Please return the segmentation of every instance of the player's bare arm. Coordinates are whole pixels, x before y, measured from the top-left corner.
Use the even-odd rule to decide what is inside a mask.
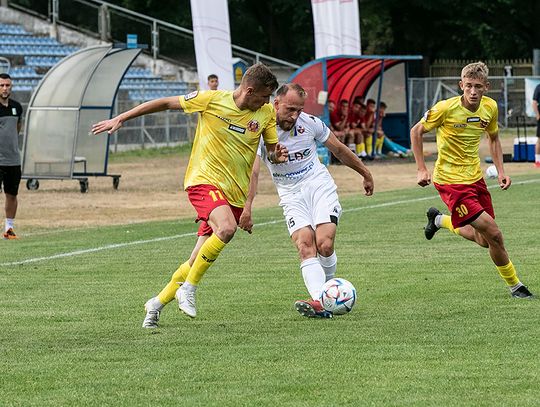
[[[273,164],[277,164],[286,162],[288,157],[288,149],[283,145],[279,143],[275,144],[265,144],[265,149],[266,147],[267,154],[269,161]]]
[[[244,206],[243,211],[240,217],[238,226],[250,234],[252,233],[253,224],[252,213],[252,206],[256,193],[257,189],[260,170],[260,159],[258,154],[255,159],[251,175],[249,189],[247,198]]]
[[[410,134],[411,140],[411,145],[414,156],[417,166],[417,184],[423,187],[428,186],[431,182],[431,173],[427,168],[425,163],[423,151],[423,135],[427,132],[421,122],[418,122],[411,130]]]
[[[540,109],[537,101],[535,100],[533,100],[532,103],[532,107],[535,113],[536,119],[538,121],[540,121]]]
[[[344,164],[358,173],[363,176],[363,185],[366,196],[372,196],[374,189],[374,181],[371,173],[363,163],[350,149],[337,139],[334,133],[330,132],[330,135],[324,145]]]
[[[502,148],[499,136],[498,131],[492,134],[488,134],[489,147],[492,159],[494,164],[497,169],[499,186],[504,190],[506,190],[510,187],[511,183],[510,177],[506,175],[504,171],[503,160]]]
[[[153,113],[166,110],[182,110],[178,96],[171,97],[167,97],[153,100],[141,104],[108,120],[105,120],[92,125],[92,133],[97,134],[106,131],[111,134],[120,128],[125,121],[147,114]]]

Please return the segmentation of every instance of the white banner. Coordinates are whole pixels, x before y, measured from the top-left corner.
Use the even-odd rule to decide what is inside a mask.
[[[318,58],[342,54],[341,19],[340,14],[340,0],[311,0],[314,26],[315,50],[315,57]]]
[[[208,75],[213,74],[217,75],[219,79],[219,89],[234,90],[234,84],[231,45],[228,7],[227,0],[191,0],[191,8],[193,24],[194,40],[200,90],[207,90],[207,79]]]
[[[342,45],[341,53],[347,55],[361,55],[360,21],[359,17],[358,0],[340,0],[340,10],[341,32],[341,47]]]

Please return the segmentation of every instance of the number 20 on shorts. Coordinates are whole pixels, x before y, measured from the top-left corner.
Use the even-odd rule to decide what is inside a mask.
[[[463,203],[455,208],[457,213],[459,214],[457,215],[461,218],[467,215],[468,214],[468,210],[466,206]]]

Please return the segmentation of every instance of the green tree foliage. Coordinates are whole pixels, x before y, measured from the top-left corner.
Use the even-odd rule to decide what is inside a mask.
[[[440,0],[436,2],[421,0],[409,0],[405,2],[396,0],[361,0],[361,20],[363,48],[369,53],[394,54],[421,54],[430,58],[462,58],[471,59],[478,58],[485,59],[530,57],[534,48],[540,47],[540,31],[537,26],[540,15],[540,2],[536,0],[479,0],[475,1],[455,0]]]
[[[529,58],[533,48],[540,48],[540,32],[537,21],[540,17],[540,0],[478,0],[474,2],[463,0],[441,0],[437,1],[413,0],[359,0],[360,6],[362,49],[365,54],[421,54],[431,59],[440,58]],[[229,0],[229,16],[231,24],[232,43],[263,53],[301,64],[313,59],[314,51],[313,26],[310,0]],[[188,28],[192,26],[189,0],[108,0],[114,3]]]

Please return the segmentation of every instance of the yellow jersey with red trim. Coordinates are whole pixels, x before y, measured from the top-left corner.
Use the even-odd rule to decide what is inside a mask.
[[[222,191],[231,205],[238,207],[243,207],[247,198],[251,173],[261,135],[266,144],[276,144],[278,140],[276,127],[275,110],[271,104],[266,104],[256,111],[246,109],[240,110],[233,100],[233,91],[197,91],[179,97],[181,108],[187,113],[200,113],[192,149],[184,181],[184,189],[195,185],[208,184],[214,186]]]
[[[465,108],[461,102],[461,95],[439,102],[426,112],[421,122],[427,132],[437,127],[436,135],[438,155],[433,174],[433,181],[439,184],[472,184],[483,177],[480,166],[479,145],[482,137],[485,133],[492,134],[498,132],[498,110],[497,103],[491,98],[483,96],[477,110],[473,112]]]

